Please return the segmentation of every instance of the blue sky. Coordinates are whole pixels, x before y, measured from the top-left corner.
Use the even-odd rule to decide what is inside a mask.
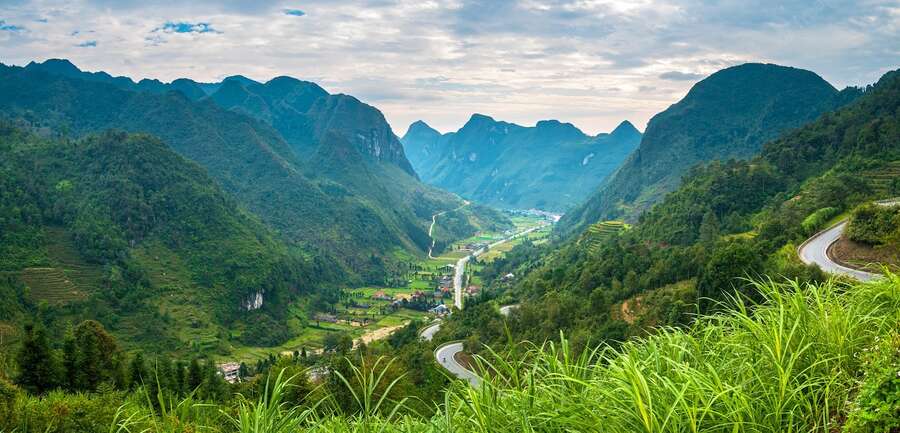
[[[839,87],[873,82],[886,71],[900,67],[900,0],[829,1],[697,0],[469,0],[261,1],[194,1],[182,6],[154,0],[0,0],[0,62],[15,65],[55,57],[68,58],[83,69],[141,78],[214,80],[239,73],[263,81],[282,74],[315,81],[331,92],[349,93],[381,109],[399,135],[413,120],[422,119],[443,131],[458,129],[474,111],[526,125],[550,117],[574,123],[588,133],[607,131],[626,118],[642,129],[651,116],[679,100],[696,81],[721,68],[750,61],[775,63],[810,69]]]

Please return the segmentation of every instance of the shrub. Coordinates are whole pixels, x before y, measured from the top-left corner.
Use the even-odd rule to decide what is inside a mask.
[[[847,232],[851,240],[871,245],[881,245],[889,242],[900,234],[900,206],[885,207],[870,203],[859,207],[854,211],[851,217],[849,227]]]
[[[866,374],[860,391],[854,402],[844,429],[847,433],[866,433],[895,432],[900,431],[900,333],[895,333],[890,337],[883,340],[870,354],[865,361]]]
[[[812,213],[803,220],[802,225],[803,231],[808,234],[812,234],[840,212],[840,210],[834,207],[824,207]]]

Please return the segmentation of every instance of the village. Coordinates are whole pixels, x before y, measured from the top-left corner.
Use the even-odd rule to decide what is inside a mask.
[[[550,220],[551,216],[530,212],[511,213],[516,227],[503,232],[493,233],[478,233],[471,237],[452,244],[437,257],[422,259],[409,258],[388,287],[374,287],[345,288],[336,301],[308,316],[303,334],[276,349],[278,353],[287,354],[306,352],[314,355],[321,354],[325,347],[324,341],[331,335],[349,335],[353,340],[354,346],[362,342],[366,343],[383,338],[413,320],[430,322],[452,313],[454,302],[454,274],[457,261],[478,251],[488,250],[491,244],[508,237],[526,228],[542,224]],[[478,272],[482,266],[476,261],[467,266],[462,286],[462,298],[477,297],[483,290]],[[230,360],[218,365],[221,374],[229,381],[239,381],[241,363]],[[479,261],[488,261],[500,256],[521,240],[520,238],[493,249],[479,257]],[[268,352],[255,351],[247,353],[241,360],[259,359]],[[543,241],[549,231],[543,230],[530,235],[529,239]],[[510,279],[514,277],[511,273],[503,278]]]

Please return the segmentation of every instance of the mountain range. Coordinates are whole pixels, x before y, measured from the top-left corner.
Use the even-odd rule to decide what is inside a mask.
[[[372,269],[371,254],[390,258],[389,251],[399,249],[422,253],[431,242],[426,232],[432,213],[459,207],[460,198],[419,182],[396,137],[378,110],[346,95],[330,95],[315,84],[281,76],[263,84],[236,75],[212,85],[181,79],[168,84],[147,80],[136,83],[126,78],[81,71],[66,60],[50,60],[22,67],[4,66],[0,70],[0,104],[6,116],[29,119],[37,128],[78,136],[111,128],[154,134],[183,156],[200,164],[226,191],[284,237],[286,241],[306,251],[329,258],[353,281],[379,282],[385,269]],[[475,233],[475,226],[467,226],[465,234]]]
[[[563,212],[584,200],[606,177],[612,173],[640,142],[641,134],[630,122],[624,121],[611,132],[591,137],[571,124],[552,120],[541,121],[531,128],[501,121],[475,113],[464,126],[455,132],[441,134],[422,121],[413,123],[401,140],[411,163],[424,181],[474,200],[503,208],[539,209]]]

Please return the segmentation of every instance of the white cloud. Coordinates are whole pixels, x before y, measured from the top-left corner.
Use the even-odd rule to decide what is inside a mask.
[[[571,122],[588,132],[609,131],[625,118],[641,127],[652,115],[678,100],[696,80],[718,69],[746,61],[772,62],[814,70],[837,86],[872,82],[900,59],[900,9],[894,0],[835,1],[831,0],[725,0],[713,2],[694,0],[449,0],[351,1],[347,0],[271,1],[258,2],[202,0],[176,6],[163,1],[61,0],[0,1],[0,19],[23,26],[27,31],[0,32],[0,57],[4,63],[20,64],[52,57],[66,57],[86,70],[105,70],[113,74],[170,80],[184,76],[206,82],[239,73],[261,81],[284,74],[321,83],[328,91],[350,93],[382,109],[398,134],[419,117],[443,131],[459,128],[474,111],[529,125],[549,117]],[[168,23],[205,24],[216,31],[152,32]],[[96,49],[82,49],[74,32],[89,32]]]

